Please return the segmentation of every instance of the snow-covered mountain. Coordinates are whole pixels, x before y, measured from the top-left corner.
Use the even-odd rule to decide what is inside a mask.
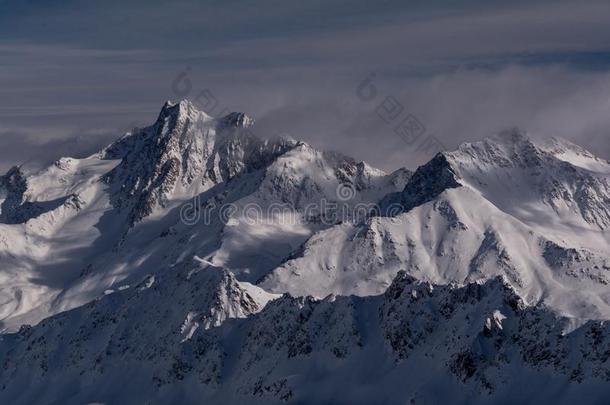
[[[34,323],[49,315],[89,302],[119,284],[132,282],[153,271],[171,267],[197,254],[219,266],[230,268],[241,280],[254,282],[274,268],[317,231],[331,226],[344,217],[338,215],[322,217],[324,204],[340,204],[347,208],[362,204],[373,205],[386,194],[403,188],[410,174],[405,168],[390,175],[337,153],[318,151],[306,143],[288,139],[262,140],[251,130],[254,120],[239,112],[217,119],[197,110],[189,101],[164,104],[157,121],[149,127],[127,134],[99,153],[85,159],[62,158],[45,171],[27,174],[16,167],[0,179],[0,329],[16,330],[22,323]],[[337,194],[345,186],[349,199]]]
[[[63,158],[39,173],[17,166],[0,178],[0,330],[0,403],[220,403],[267,402],[326,403],[477,403],[602,401],[610,392],[610,333],[605,322],[610,317],[610,163],[564,140],[536,141],[517,129],[440,154],[413,173],[404,168],[388,174],[336,152],[319,151],[306,143],[290,139],[268,139],[257,133],[253,118],[238,112],[216,119],[185,101],[165,104],[153,125],[130,132],[98,153],[85,159]]]
[[[293,294],[323,297],[330,293],[367,295],[383,293],[400,269],[415,277],[435,283],[464,283],[504,275],[529,304],[543,301],[563,315],[585,319],[610,319],[610,300],[608,285],[610,278],[610,234],[606,224],[610,207],[610,164],[565,141],[553,140],[541,146],[518,131],[514,130],[480,142],[462,145],[458,151],[441,153],[416,171],[402,192],[391,194],[382,201],[382,214],[357,224],[341,224],[319,232],[307,241],[299,253],[266,276],[261,285],[271,291],[288,291]],[[384,212],[383,206],[391,206],[395,212]]]

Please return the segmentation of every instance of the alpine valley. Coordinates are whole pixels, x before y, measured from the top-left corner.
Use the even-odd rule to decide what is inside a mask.
[[[610,395],[610,214],[610,163],[562,139],[535,140],[516,128],[436,156],[414,172],[401,168],[389,174],[336,152],[319,151],[305,142],[257,136],[255,120],[241,112],[215,118],[197,109],[190,101],[166,102],[153,125],[126,134],[96,154],[83,159],[63,158],[39,172],[16,166],[0,177],[0,398],[1,404],[193,404],[290,403],[309,404],[558,403],[604,403]]]

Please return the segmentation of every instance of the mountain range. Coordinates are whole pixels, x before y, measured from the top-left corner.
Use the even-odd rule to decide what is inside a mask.
[[[413,172],[403,167],[390,174],[337,152],[320,151],[303,141],[269,138],[257,133],[254,119],[240,112],[214,118],[186,100],[165,103],[154,124],[128,133],[87,159],[62,158],[44,170],[31,172],[25,167],[13,167],[0,180],[0,402],[17,404],[150,403],[512,403],[516,402],[603,403],[610,392],[610,179],[610,163],[563,139],[539,140],[516,128],[439,154]]]

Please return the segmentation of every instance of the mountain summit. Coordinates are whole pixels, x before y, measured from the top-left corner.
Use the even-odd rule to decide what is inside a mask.
[[[252,132],[244,130],[254,125],[254,120],[242,113],[232,113],[218,120],[198,110],[188,100],[177,103],[166,102],[162,109],[156,122],[151,126],[127,135],[104,150],[103,159],[121,159],[121,163],[103,178],[111,185],[112,203],[118,209],[129,209],[129,221],[131,225],[150,215],[157,206],[166,206],[170,200],[203,192],[217,184],[231,179],[244,171],[260,169],[296,145],[288,141],[280,140],[271,142],[258,139]]]

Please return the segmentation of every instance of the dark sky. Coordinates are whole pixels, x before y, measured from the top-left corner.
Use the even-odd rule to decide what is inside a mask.
[[[262,136],[286,134],[323,148],[340,150],[388,171],[401,166],[414,167],[426,161],[434,150],[420,145],[432,141],[451,149],[461,142],[477,140],[511,126],[523,127],[534,137],[558,136],[573,140],[605,158],[610,158],[610,2],[589,1],[444,1],[218,1],[0,1],[0,172],[17,163],[43,164],[64,155],[82,156],[93,152],[132,127],[152,123],[165,99],[192,98],[214,115],[233,110],[248,112],[258,120],[256,131]],[[399,122],[409,117],[420,125],[416,142],[407,142],[394,132]],[[374,111],[383,102],[391,111],[382,117]],[[361,83],[373,73],[372,83],[365,89]],[[374,86],[374,98],[361,92]]]

